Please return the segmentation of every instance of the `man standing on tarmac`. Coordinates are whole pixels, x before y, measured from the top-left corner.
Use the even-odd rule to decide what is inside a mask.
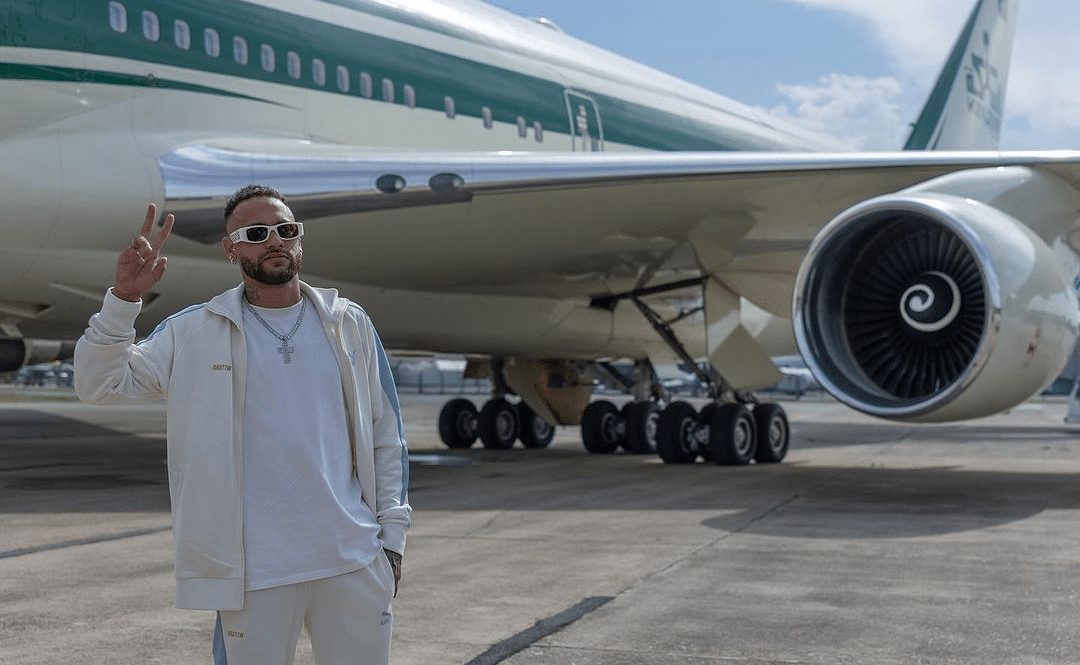
[[[217,611],[213,650],[216,665],[276,665],[292,663],[301,625],[306,625],[318,665],[387,664],[392,626],[391,600],[396,593],[411,510],[407,500],[408,458],[396,390],[384,350],[366,312],[331,289],[316,289],[299,280],[303,229],[277,190],[253,184],[236,192],[225,206],[226,234],[221,243],[227,258],[241,267],[243,284],[165,319],[147,338],[135,345],[134,322],[141,309],[141,296],[160,280],[167,264],[162,250],[172,230],[173,215],[166,216],[162,228],[151,238],[157,208],[151,203],[140,233],[118,257],[115,282],[75,350],[75,388],[81,400],[98,403],[167,400],[168,461],[174,535],[177,607]]]

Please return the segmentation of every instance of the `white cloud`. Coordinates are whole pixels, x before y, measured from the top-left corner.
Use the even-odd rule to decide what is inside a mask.
[[[1080,148],[1080,50],[1075,45],[1080,29],[1080,4],[1074,0],[1019,0],[1018,18],[1009,79],[1002,147],[1008,149]],[[849,13],[869,21],[894,65],[890,73],[902,90],[894,97],[875,100],[879,104],[899,103],[898,117],[907,122],[913,120],[974,4],[974,0],[906,0],[900,3],[877,0],[790,0],[806,6]],[[798,93],[786,114],[811,123],[827,116],[827,108],[843,109],[844,88],[829,81],[809,84],[786,84],[781,89]],[[851,132],[861,134],[866,123],[853,115]],[[885,136],[875,136],[867,147],[890,140]],[[809,92],[817,88],[817,103],[806,102],[815,96]],[[838,113],[830,121],[843,122],[845,117]],[[824,101],[829,94],[837,95],[832,104]]]
[[[794,120],[804,127],[836,138],[854,150],[891,150],[899,148],[906,136],[883,134],[881,129],[903,127],[904,123],[897,100],[901,92],[900,82],[890,77],[871,78],[833,73],[810,85],[782,84],[777,86],[778,92],[792,101],[790,106],[781,106],[769,110],[772,114]]]
[[[798,4],[822,9],[847,12],[865,20],[873,26],[885,49],[905,73],[921,72],[930,77],[935,76],[941,68],[948,46],[954,42],[973,6],[973,0],[905,0],[901,2],[885,2],[881,0],[790,0]]]

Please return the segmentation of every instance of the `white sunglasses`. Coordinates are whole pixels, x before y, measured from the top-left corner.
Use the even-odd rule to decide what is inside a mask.
[[[275,225],[256,224],[242,227],[229,234],[229,238],[234,242],[244,242],[257,244],[265,242],[269,237],[270,231],[274,231],[281,240],[290,240],[302,237],[304,233],[303,224],[298,222],[282,222]]]

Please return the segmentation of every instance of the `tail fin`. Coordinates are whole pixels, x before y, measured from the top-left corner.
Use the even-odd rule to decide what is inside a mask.
[[[996,150],[999,146],[1006,88],[1016,22],[1017,0],[979,0],[954,47],[905,145],[904,150]]]

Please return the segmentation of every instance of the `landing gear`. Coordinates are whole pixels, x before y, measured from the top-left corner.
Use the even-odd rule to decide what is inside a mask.
[[[657,440],[657,429],[660,412],[659,406],[655,402],[647,401],[627,403],[620,412],[625,424],[625,438],[620,442],[626,453],[637,454],[649,454],[655,452]]]
[[[758,443],[754,457],[759,463],[778,463],[784,459],[788,449],[790,438],[789,424],[784,409],[777,404],[766,403],[755,406],[753,411],[758,439]]]
[[[446,403],[440,413],[438,426],[441,440],[450,448],[455,449],[470,448],[478,436],[478,413],[476,408],[469,399],[457,398]]]
[[[555,427],[549,424],[537,415],[523,400],[516,405],[519,421],[519,437],[523,445],[527,448],[546,448],[554,438],[555,432]]]
[[[492,449],[507,449],[512,448],[518,436],[519,428],[518,411],[505,398],[497,397],[488,401],[480,411],[479,422],[479,436],[485,448]]]
[[[703,448],[704,438],[708,431],[703,425],[695,408],[687,402],[678,401],[671,404],[661,412],[658,422],[657,441],[657,452],[664,462],[670,464],[682,464],[693,463]]]
[[[752,460],[757,447],[755,422],[747,408],[740,404],[724,404],[718,406],[714,412],[710,424],[708,445],[714,459],[718,464],[739,466],[748,464]]]
[[[613,403],[603,400],[598,400],[589,404],[584,413],[581,424],[582,439],[584,446],[590,453],[601,454],[609,454],[615,452],[621,446],[625,452],[632,454],[648,454],[656,451],[658,426],[661,413],[655,402],[629,402],[620,410]]]
[[[584,412],[581,424],[581,433],[584,446],[589,453],[600,454],[606,454],[613,453],[618,447],[623,437],[619,427],[620,423],[619,411],[612,403],[602,400],[590,403]]]
[[[656,427],[655,449],[666,464],[691,464],[699,456],[722,465],[745,465],[753,461],[772,463],[781,461],[786,454],[790,436],[788,422],[782,408],[775,404],[753,404],[753,398],[728,381],[713,365],[712,352],[708,366],[700,364],[678,337],[672,324],[704,310],[707,327],[713,322],[730,319],[732,314],[741,315],[739,299],[732,301],[730,293],[721,293],[710,301],[710,277],[704,274],[699,278],[644,288],[594,299],[590,305],[612,310],[624,299],[632,303],[682,363],[681,368],[694,374],[714,401],[703,408],[700,415],[687,402],[671,401],[654,422]],[[636,414],[654,406],[638,407],[633,405],[669,401],[667,392],[654,377],[647,377],[641,370],[652,370],[649,359],[635,361],[633,378],[623,376],[608,363],[596,364],[634,397],[635,401],[624,410],[623,429],[615,428],[626,437],[641,421]],[[703,306],[680,312],[675,318],[667,319],[643,301],[643,297],[691,287],[701,285]],[[592,451],[596,443],[595,432],[587,431],[583,421],[583,437],[587,449]],[[710,313],[708,302],[713,302],[716,309]],[[635,417],[625,418],[632,409]],[[712,289],[713,294],[725,289]],[[730,338],[728,332],[720,338]]]
[[[768,403],[754,405],[752,413],[745,405],[709,403],[698,414],[692,405],[678,400],[669,405],[660,415],[657,434],[657,453],[668,464],[684,464],[694,462],[698,456],[722,465],[739,466],[748,464],[753,460],[762,463],[779,463],[786,455],[790,439],[790,431],[785,413],[781,405]]]
[[[486,449],[510,449],[519,438],[526,448],[545,448],[553,441],[555,428],[536,415],[525,402],[512,404],[502,397],[490,399],[479,412],[471,400],[460,398],[452,399],[445,404],[439,416],[439,436],[447,447],[454,449],[468,449],[479,438]]]

